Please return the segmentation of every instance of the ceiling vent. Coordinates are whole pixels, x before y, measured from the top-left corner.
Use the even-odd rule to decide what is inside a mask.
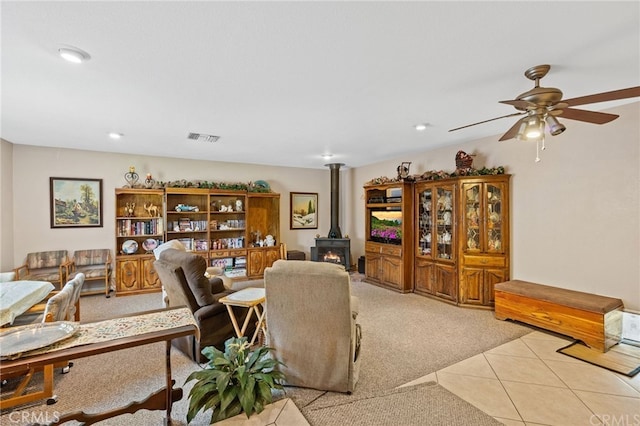
[[[215,142],[219,140],[220,136],[196,133],[189,133],[188,135],[188,139],[204,142]]]

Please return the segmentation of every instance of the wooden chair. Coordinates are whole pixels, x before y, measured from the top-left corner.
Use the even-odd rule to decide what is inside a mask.
[[[67,250],[58,250],[56,251],[49,251],[35,252],[27,254],[26,260],[24,264],[14,269],[16,280],[47,281],[53,283],[59,290],[66,281],[66,273],[69,260]]]
[[[12,407],[45,399],[49,406],[57,401],[57,396],[53,394],[54,384],[54,368],[62,368],[62,373],[67,373],[72,365],[69,361],[55,364],[50,364],[40,368],[32,367],[22,373],[5,376],[0,377],[3,382],[8,379],[17,377],[21,377],[20,383],[12,393],[10,397],[0,400],[0,411]],[[84,282],[84,276],[80,274],[71,281],[66,284],[62,289],[51,296],[47,301],[44,309],[42,322],[47,323],[59,321],[65,321],[73,316],[70,309],[74,304],[74,297],[79,298],[79,293]],[[42,390],[37,390],[27,393],[25,391],[35,373],[43,370],[43,383]],[[1,329],[6,332],[12,330],[12,327]]]
[[[67,279],[73,278],[76,273],[84,273],[86,281],[104,281],[105,284],[104,291],[106,297],[110,298],[110,284],[112,273],[112,258],[110,249],[89,249],[85,250],[76,250],[71,259],[67,264],[66,269],[66,273]],[[103,291],[95,291],[93,292],[85,292],[82,294],[97,294]]]

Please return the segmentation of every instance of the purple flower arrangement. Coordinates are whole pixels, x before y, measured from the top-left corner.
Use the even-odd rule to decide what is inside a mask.
[[[392,227],[387,227],[385,228],[371,229],[371,235],[372,239],[375,239],[380,241],[389,242],[393,242],[395,243],[401,241],[402,234],[400,230]]]

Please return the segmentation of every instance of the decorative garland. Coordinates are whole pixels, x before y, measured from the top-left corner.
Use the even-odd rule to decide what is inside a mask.
[[[271,191],[269,184],[262,180],[246,183],[237,182],[233,183],[223,182],[217,182],[202,180],[187,181],[183,179],[181,180],[177,180],[165,182],[161,181],[154,181],[151,186],[140,184],[133,185],[134,187],[141,188],[151,188],[155,189],[168,188],[193,188],[214,189],[238,191],[244,191],[256,193],[270,193]]]
[[[502,166],[497,166],[499,167],[478,169],[470,168],[458,169],[452,173],[440,170],[441,171],[427,171],[421,174],[414,174],[404,179],[396,177],[397,178],[381,177],[375,178],[365,184],[368,185],[376,185],[406,181],[431,181],[466,176],[497,175],[504,174],[506,169]]]

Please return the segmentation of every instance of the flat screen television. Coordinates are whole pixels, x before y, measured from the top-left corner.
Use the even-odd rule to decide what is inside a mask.
[[[401,208],[389,207],[387,208],[370,210],[370,224],[369,237],[371,241],[400,245],[402,242],[402,213]]]

